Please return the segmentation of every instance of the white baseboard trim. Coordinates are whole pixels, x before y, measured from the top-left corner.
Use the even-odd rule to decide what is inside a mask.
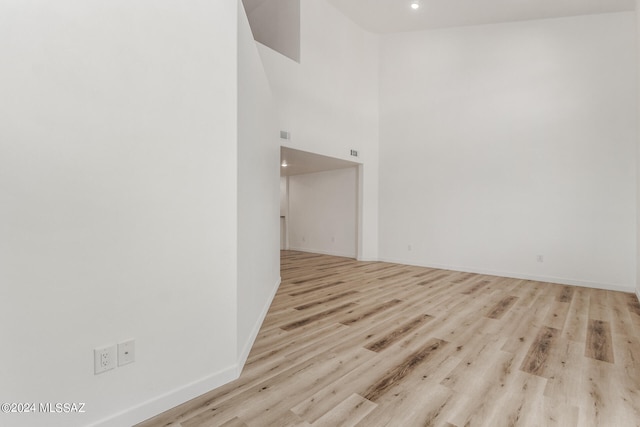
[[[351,253],[335,252],[313,249],[307,248],[291,247],[287,250],[303,252],[320,254],[341,257],[345,257],[355,259],[356,257],[356,253]]]
[[[238,365],[234,364],[221,371],[166,393],[156,398],[152,399],[90,425],[90,427],[117,427],[134,425],[157,415],[161,413],[232,381],[239,377],[239,372]]]
[[[599,289],[631,293],[635,290],[633,286],[627,286],[616,284],[610,284],[571,279],[552,277],[502,271],[496,271],[456,266],[432,264],[428,263],[420,263],[413,261],[403,260],[388,258],[381,258],[381,261],[386,262],[423,267],[447,270],[472,273],[511,278],[544,282]]]
[[[221,371],[166,393],[160,396],[92,424],[89,427],[118,427],[136,424],[148,419],[219,387],[238,378],[240,374],[273,300],[281,283],[281,278],[278,278],[251,334],[238,358],[238,362]]]
[[[219,387],[238,378],[240,374],[266,315],[281,283],[280,277],[272,290],[269,300],[265,305],[259,318],[236,363],[223,370],[166,393],[160,396],[91,424],[90,427],[118,427],[126,425],[134,425]],[[422,263],[411,261],[387,258],[382,258],[378,260],[371,259],[366,261],[378,261],[455,271],[466,272],[512,278],[570,285],[609,290],[635,293],[640,302],[640,289],[635,289],[631,287],[557,278],[488,270]],[[318,253],[322,252],[305,249],[290,249],[295,251]],[[350,255],[326,254],[328,255],[354,257]]]
[[[239,355],[238,366],[238,376],[240,375],[248,357],[252,347],[255,341],[273,300],[278,290],[281,283],[281,278],[279,277],[274,286],[267,301],[263,308],[257,321],[252,331],[251,335],[245,344],[241,354]]]

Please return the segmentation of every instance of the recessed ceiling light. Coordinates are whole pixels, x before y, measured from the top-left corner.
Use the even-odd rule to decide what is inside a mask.
[[[413,1],[411,4],[411,8],[414,10],[416,10],[420,8],[420,3],[417,1]]]

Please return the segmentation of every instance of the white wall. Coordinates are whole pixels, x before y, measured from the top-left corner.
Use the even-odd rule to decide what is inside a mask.
[[[288,216],[288,199],[287,178],[285,175],[280,178],[280,216]]]
[[[298,62],[300,55],[300,0],[244,0],[245,10],[246,8],[253,35],[256,40],[265,45]]]
[[[241,366],[246,359],[279,284],[279,251],[280,221],[279,216],[279,166],[280,150],[276,117],[269,85],[245,14],[240,3],[238,38],[238,242],[238,352]]]
[[[0,117],[0,322],[4,330],[0,366],[0,402],[86,402],[86,413],[78,415],[0,414],[0,424],[15,426],[80,426],[146,404],[111,425],[127,425],[176,403],[175,397],[185,398],[232,378],[237,370],[236,303],[237,60],[237,1],[122,0],[102,1],[72,0],[7,0],[0,7]],[[99,375],[93,375],[93,348],[135,337],[137,362]]]
[[[288,216],[289,218],[288,209],[288,177],[282,176],[280,179],[280,231],[281,235],[280,242],[280,249],[285,250],[289,249],[288,244],[287,230],[288,226]]]
[[[636,159],[636,214],[637,218],[636,229],[637,233],[636,244],[636,252],[637,256],[636,261],[636,293],[640,301],[640,131],[639,136],[637,143]],[[640,81],[640,0],[636,0],[636,42],[638,50],[637,54],[638,62],[637,66],[639,79]],[[638,98],[640,103],[640,86],[639,84]],[[638,117],[639,129],[640,130],[640,114]],[[639,109],[639,115],[640,113],[640,107]]]
[[[324,0],[301,1],[301,54],[300,63],[291,60],[264,46],[260,50],[274,95],[278,111],[280,129],[291,132],[291,140],[282,145],[300,150],[353,161],[349,151],[353,148],[360,151],[361,157],[357,160],[363,163],[363,206],[362,215],[363,259],[377,259],[378,235],[378,68],[377,37],[362,30],[341,14]]]
[[[290,176],[289,181],[289,249],[356,258],[356,205],[357,201],[356,178],[356,167],[316,173]]]
[[[634,289],[636,254],[635,198],[637,97],[634,13],[630,12],[391,35],[381,38],[380,254],[383,259],[409,263],[626,290]],[[544,255],[544,263],[537,263],[536,255]]]

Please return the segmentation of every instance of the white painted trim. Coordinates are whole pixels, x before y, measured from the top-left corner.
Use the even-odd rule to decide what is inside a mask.
[[[252,347],[255,341],[273,300],[278,290],[281,283],[281,277],[279,277],[265,305],[262,310],[257,322],[255,324],[251,334],[244,347],[242,352],[239,356],[238,365],[238,375],[240,375],[248,357]]]
[[[161,413],[232,381],[239,377],[239,372],[238,365],[234,364],[221,371],[166,393],[160,396],[99,421],[89,426],[92,427],[119,427],[123,426],[134,425],[157,415]]]
[[[280,277],[274,287],[267,304],[263,308],[262,312],[242,352],[239,356],[238,362],[219,372],[203,378],[164,394],[160,396],[94,423],[88,427],[119,427],[125,425],[134,425],[157,415],[232,381],[238,378],[240,374],[273,300],[281,283]],[[505,272],[500,272],[477,269],[420,263],[391,259],[371,259],[365,261],[378,261],[455,271],[465,272],[546,282],[626,292],[633,292],[632,288],[622,286],[556,278],[527,275]],[[296,249],[291,249],[303,252],[320,253],[315,251]],[[635,293],[640,302],[640,288]]]
[[[290,185],[289,176],[286,176],[286,201],[285,224],[285,249],[289,251],[290,245],[289,232],[290,204],[289,193]]]
[[[364,202],[364,190],[363,186],[364,182],[364,164],[358,164],[356,168],[356,245],[356,259],[361,260],[364,252],[364,208],[363,210]]]
[[[238,378],[240,374],[273,300],[281,283],[281,278],[278,278],[267,302],[264,307],[242,352],[239,356],[237,363],[221,371],[166,393],[160,396],[99,421],[89,427],[118,427],[126,425],[133,425],[148,419],[219,387]]]
[[[356,254],[352,253],[331,252],[327,251],[318,250],[307,248],[303,248],[291,247],[289,250],[301,252],[313,253],[334,256],[341,257],[345,257],[349,258],[356,259]]]
[[[633,286],[627,286],[616,284],[611,284],[601,283],[579,280],[554,277],[540,276],[511,272],[487,270],[465,267],[433,264],[427,263],[419,263],[412,261],[394,259],[386,258],[382,258],[381,261],[386,262],[423,267],[447,270],[480,274],[536,281],[560,284],[615,291],[627,292],[634,292]]]
[[[636,296],[637,296],[639,303],[640,301],[640,289],[639,289],[637,290],[636,291]]]

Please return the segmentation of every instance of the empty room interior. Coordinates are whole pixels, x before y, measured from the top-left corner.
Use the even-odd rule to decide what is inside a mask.
[[[477,426],[640,427],[640,35],[640,0],[180,0],[10,0],[0,3],[0,319],[4,332],[0,369],[0,425],[16,427],[391,426]]]

